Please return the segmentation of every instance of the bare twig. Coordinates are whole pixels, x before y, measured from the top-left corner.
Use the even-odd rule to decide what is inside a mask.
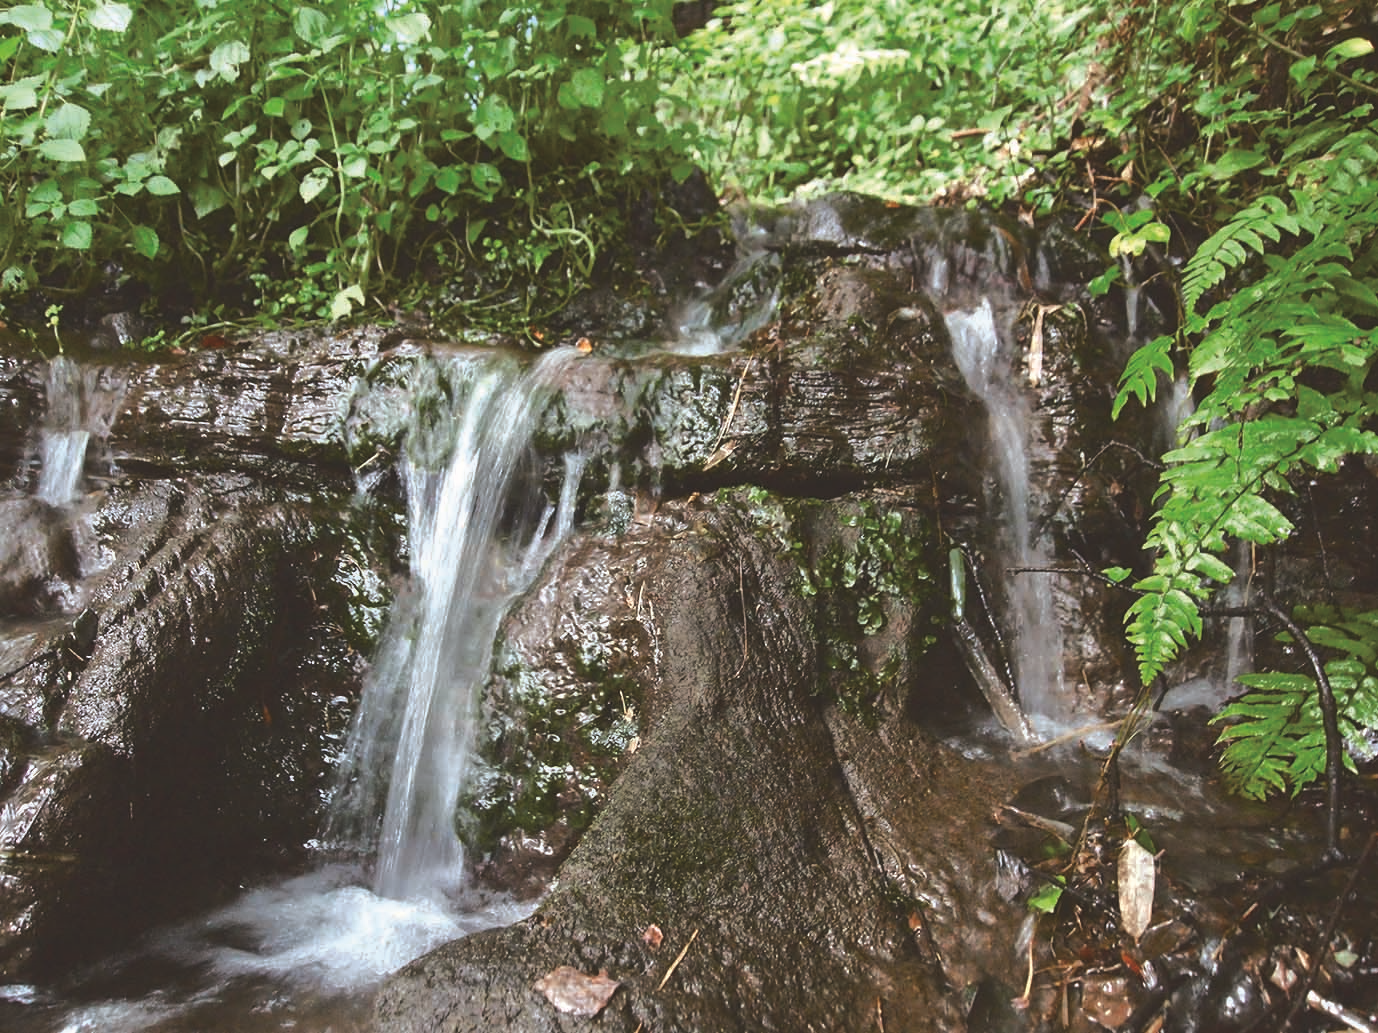
[[[722,424],[718,435],[709,456],[716,455],[737,411],[745,380],[754,365],[756,355],[751,355],[738,380],[729,410]],[[710,459],[710,465],[714,465]]]
[[[669,967],[661,981],[657,987],[657,991],[663,990],[671,977],[685,957],[699,933],[699,929],[695,929],[688,941]]]
[[[1378,842],[1378,832],[1374,832],[1370,837],[1358,859],[1343,892],[1339,897],[1326,924],[1318,936],[1312,950],[1306,973],[1286,1019],[1281,1028],[1281,1033],[1286,1033],[1305,1003],[1317,1007],[1310,998],[1319,999],[1312,989],[1327,947],[1331,940],[1345,905],[1355,890],[1359,877]],[[1341,1016],[1326,1012],[1337,1018]],[[1370,1033],[1371,1027],[1364,1032]]]

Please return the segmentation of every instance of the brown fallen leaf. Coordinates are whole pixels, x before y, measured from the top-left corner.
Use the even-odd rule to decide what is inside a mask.
[[[1122,846],[1118,860],[1118,894],[1122,928],[1137,943],[1150,924],[1156,883],[1156,866],[1155,857],[1134,839],[1129,837]]]
[[[594,976],[587,975],[570,966],[559,966],[534,984],[535,989],[539,990],[556,1009],[565,1013],[585,1017],[594,1017],[606,1006],[616,990],[621,985],[619,981],[609,978],[605,970]]]
[[[643,941],[649,949],[653,951],[658,949],[663,941],[663,932],[656,924],[649,924],[643,933],[642,937]]]

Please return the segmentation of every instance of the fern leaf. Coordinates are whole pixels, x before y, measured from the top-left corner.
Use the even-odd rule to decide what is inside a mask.
[[[1282,230],[1289,230],[1293,224],[1285,202],[1273,195],[1263,195],[1251,206],[1238,213],[1224,226],[1204,242],[1188,263],[1183,278],[1183,307],[1186,312],[1192,313],[1205,292],[1223,281],[1228,273],[1244,264],[1251,250],[1262,255],[1265,248],[1264,237],[1278,242]]]
[[[1174,368],[1170,353],[1174,341],[1171,336],[1164,335],[1154,339],[1137,349],[1130,358],[1121,377],[1119,390],[1112,407],[1112,419],[1117,419],[1122,409],[1132,395],[1136,398],[1141,406],[1146,406],[1156,398],[1157,383],[1160,373],[1170,380],[1174,375]]]

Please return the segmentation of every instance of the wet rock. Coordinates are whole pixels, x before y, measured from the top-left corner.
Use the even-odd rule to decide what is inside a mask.
[[[0,553],[0,616],[36,616],[61,609],[73,600],[73,582],[77,579],[76,558],[70,530],[62,514],[37,498],[19,497],[0,501],[0,525],[6,528],[6,545]]]
[[[101,317],[88,342],[88,346],[93,350],[108,351],[120,349],[137,344],[148,334],[149,329],[146,321],[135,312],[121,311],[107,314]]]
[[[655,632],[631,676],[645,684],[641,741],[597,820],[561,868],[558,884],[529,921],[444,946],[393,976],[378,998],[378,1030],[562,1029],[551,1006],[531,986],[559,964],[608,975],[623,984],[598,1020],[611,1029],[739,1030],[766,1028],[874,1029],[878,1008],[888,1029],[953,1029],[965,1007],[959,993],[946,994],[942,967],[964,980],[963,941],[949,921],[971,918],[966,909],[1004,904],[964,898],[965,879],[976,882],[985,850],[953,814],[980,825],[992,798],[963,762],[901,722],[891,738],[872,743],[872,734],[827,704],[827,678],[816,630],[817,604],[803,591],[798,562],[763,525],[762,501],[737,492],[664,508],[633,536],[634,591]],[[940,862],[899,822],[883,844],[876,830],[911,806],[916,776],[954,833]],[[935,930],[929,940],[916,936],[916,909]],[[664,932],[657,950],[643,936],[652,923]],[[684,959],[661,988],[672,958],[687,947]],[[626,639],[634,645],[647,633],[640,619]],[[622,613],[635,614],[634,601],[622,595]],[[898,907],[895,894],[902,885],[908,905]]]
[[[320,646],[347,621],[329,570],[345,539],[329,512],[290,502],[234,477],[210,477],[181,483],[123,481],[89,495],[77,510],[60,514],[59,524],[75,555],[68,565],[85,610],[27,626],[7,625],[0,650],[0,706],[6,732],[0,772],[0,969],[9,978],[59,965],[167,914],[178,900],[265,863],[280,864],[282,851],[302,842],[314,828],[330,755],[341,735],[358,670],[358,657]]]

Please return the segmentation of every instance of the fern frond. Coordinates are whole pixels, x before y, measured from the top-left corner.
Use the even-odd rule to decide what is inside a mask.
[[[1286,791],[1295,794],[1321,777],[1325,769],[1325,735],[1316,684],[1312,677],[1291,673],[1267,673],[1242,676],[1239,681],[1251,691],[1225,707],[1212,723],[1224,724],[1217,740],[1222,747],[1221,765],[1229,788],[1249,798],[1263,799],[1275,792]],[[1371,760],[1377,751],[1378,726],[1378,611],[1359,612],[1326,607],[1298,607],[1294,615],[1307,624],[1306,635],[1314,647],[1335,654],[1323,665],[1336,700],[1346,768],[1355,770],[1355,758]]]
[[[1175,339],[1169,335],[1162,335],[1139,347],[1129,359],[1120,380],[1119,390],[1112,406],[1112,419],[1116,419],[1131,396],[1136,398],[1141,406],[1146,406],[1156,398],[1157,383],[1160,374],[1171,380],[1175,372],[1170,353]]]
[[[1206,291],[1223,281],[1229,272],[1243,265],[1251,252],[1262,254],[1266,250],[1265,238],[1274,242],[1280,241],[1283,232],[1298,233],[1302,227],[1281,197],[1264,194],[1252,205],[1238,213],[1224,226],[1204,242],[1188,263],[1182,281],[1183,309],[1189,314],[1193,314],[1200,299]]]

